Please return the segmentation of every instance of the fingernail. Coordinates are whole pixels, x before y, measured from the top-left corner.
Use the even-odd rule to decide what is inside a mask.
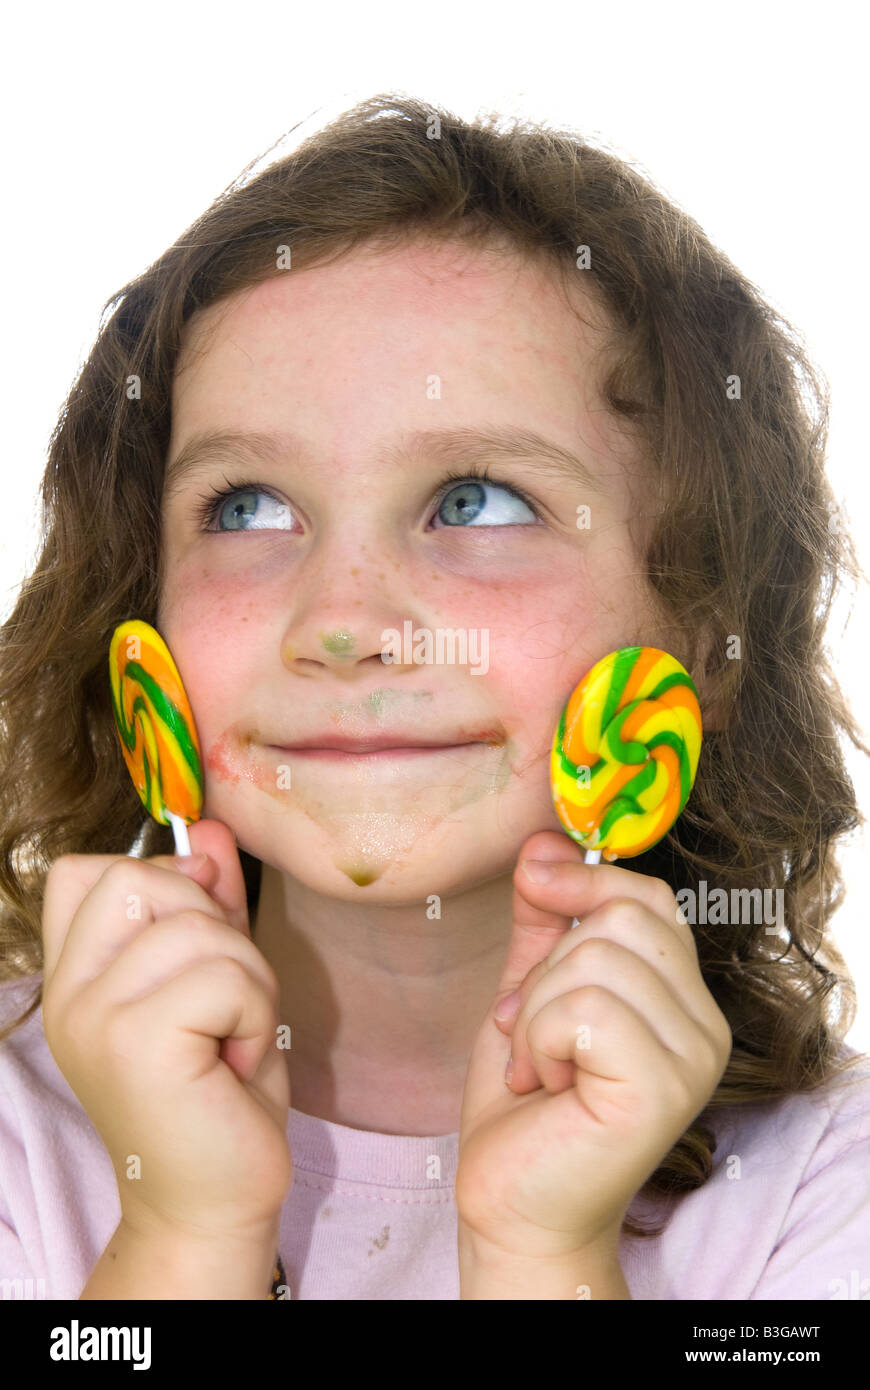
[[[523,860],[523,869],[529,879],[537,883],[544,883],[549,881],[555,876],[555,867],[548,862],[531,859]]]
[[[494,1018],[500,1022],[508,1022],[517,1013],[520,999],[520,991],[517,990],[510,993],[503,998],[499,1003],[494,1014]]]
[[[505,1074],[505,1081],[507,1085],[510,1085],[513,1072],[513,1061],[512,1057],[509,1057],[506,1067]]]
[[[205,853],[188,856],[175,856],[174,861],[179,870],[186,873],[191,873],[196,871],[203,866],[209,856]]]

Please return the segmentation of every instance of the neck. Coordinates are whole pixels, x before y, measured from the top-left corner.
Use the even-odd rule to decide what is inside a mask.
[[[511,926],[512,877],[506,876],[456,897],[440,899],[441,918],[428,916],[426,899],[411,904],[362,906],[315,893],[289,875],[264,863],[259,903],[251,918],[253,939],[278,976],[281,993],[280,1022],[291,1029],[287,1056],[294,1109],[352,1127],[401,1134],[439,1134],[457,1132],[468,1058],[480,1025],[498,986]]]

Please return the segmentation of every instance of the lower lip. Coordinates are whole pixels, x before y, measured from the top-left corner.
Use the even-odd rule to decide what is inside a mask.
[[[386,748],[368,752],[357,752],[346,750],[314,748],[285,748],[272,746],[274,750],[293,757],[316,761],[335,762],[364,761],[393,761],[428,755],[437,755],[447,753],[454,753],[461,749],[480,746],[474,742],[460,745],[419,747],[402,747]]]

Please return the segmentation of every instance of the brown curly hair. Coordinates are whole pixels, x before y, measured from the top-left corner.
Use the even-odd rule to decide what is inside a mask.
[[[321,265],[364,244],[395,245],[423,234],[487,245],[506,241],[523,256],[543,256],[558,275],[576,281],[578,247],[590,248],[583,284],[606,308],[614,345],[602,391],[608,409],[642,437],[661,505],[647,555],[648,577],[678,629],[706,712],[722,711],[705,742],[692,799],[671,833],[630,868],[662,878],[676,891],[709,879],[717,887],[783,890],[785,938],[772,937],[759,922],[694,927],[703,977],[732,1029],[733,1051],[716,1093],[641,1190],[668,1198],[703,1185],[712,1170],[714,1111],[814,1090],[860,1060],[841,1046],[856,1012],[854,983],[826,927],[843,894],[833,843],[861,822],[838,735],[869,753],[825,657],[822,638],[837,585],[861,574],[824,473],[829,391],[795,332],[691,219],[633,167],[574,132],[491,116],[467,123],[440,107],[393,93],[367,99],[256,173],[257,158],[162,256],[106,303],[97,338],[53,430],[44,480],[42,551],[0,633],[0,972],[10,980],[42,970],[41,912],[47,867],[62,853],[173,853],[171,831],[145,816],[120,754],[109,696],[106,653],[114,626],[131,617],[156,622],[161,493],[170,429],[171,385],[183,327],[194,311],[276,275],[279,247],[291,247],[294,267]],[[240,850],[251,907],[258,898],[260,862]],[[41,985],[27,1012],[0,1032],[0,1042],[40,1004]],[[659,1230],[625,1219],[626,1234],[651,1235]],[[142,396],[131,406],[125,384],[136,376]],[[742,384],[738,403],[725,390],[735,374]],[[741,639],[743,660],[729,659],[734,636]]]

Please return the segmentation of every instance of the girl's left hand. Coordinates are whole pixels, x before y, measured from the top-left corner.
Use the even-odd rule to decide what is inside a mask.
[[[611,864],[585,865],[582,849],[566,835],[545,830],[526,840],[514,877],[513,932],[499,988],[472,1049],[463,1098],[455,1192],[461,1234],[512,1256],[563,1256],[595,1249],[615,1250],[622,1222],[633,1197],[705,1106],[725,1070],[733,1043],[730,1028],[702,978],[694,937],[667,883]],[[549,883],[532,883],[521,866],[524,858],[547,859],[556,871]],[[519,1009],[508,1023],[497,1023],[493,1015],[508,993],[519,990]],[[511,1086],[505,1083],[505,1066],[513,1054]]]

